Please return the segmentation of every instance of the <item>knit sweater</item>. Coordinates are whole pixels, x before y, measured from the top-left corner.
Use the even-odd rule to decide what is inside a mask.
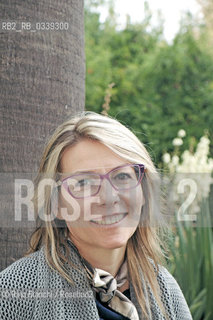
[[[70,248],[70,260],[79,268],[69,267],[70,275],[73,281],[73,285],[69,284],[57,271],[51,269],[46,262],[44,248],[43,246],[40,250],[15,262],[0,273],[0,320],[86,320],[98,320],[99,318],[96,302],[93,292],[87,278],[86,273],[77,254]],[[158,281],[161,292],[161,298],[167,312],[170,320],[192,320],[191,314],[181,291],[176,281],[164,267],[160,267],[158,277]],[[150,306],[150,312],[149,319],[158,320],[165,320],[151,292],[149,292],[147,302]],[[131,300],[137,308],[140,320],[144,319],[141,309],[138,304],[134,290],[130,282],[130,292]]]

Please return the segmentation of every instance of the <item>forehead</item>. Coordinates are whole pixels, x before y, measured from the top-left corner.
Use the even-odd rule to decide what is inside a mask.
[[[107,147],[101,143],[97,141],[86,139],[79,141],[75,146],[67,147],[63,153],[60,164],[61,170],[63,172],[67,172],[71,173],[80,170],[87,170],[103,169],[107,168],[110,169],[128,162],[120,157]]]

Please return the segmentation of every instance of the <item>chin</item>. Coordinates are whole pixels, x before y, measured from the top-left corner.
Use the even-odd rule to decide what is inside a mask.
[[[101,246],[107,249],[116,249],[124,247],[126,247],[127,243],[128,240],[126,240],[122,239],[124,240],[110,241],[107,243],[106,242]]]

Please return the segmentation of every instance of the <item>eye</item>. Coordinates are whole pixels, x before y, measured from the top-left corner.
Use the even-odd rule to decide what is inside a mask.
[[[114,179],[119,180],[126,180],[131,179],[131,175],[127,173],[123,172],[120,173],[115,176],[114,175]]]
[[[82,179],[78,181],[77,180],[76,186],[80,186],[81,187],[86,186],[91,184],[91,181],[88,179]]]

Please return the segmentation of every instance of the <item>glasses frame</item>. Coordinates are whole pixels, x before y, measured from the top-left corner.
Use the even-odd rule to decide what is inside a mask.
[[[76,176],[85,175],[85,173],[77,173],[65,178],[57,183],[58,186],[62,186],[63,185],[66,190],[73,198],[78,199],[82,199],[91,197],[96,196],[99,192],[101,188],[102,182],[105,179],[107,179],[112,187],[117,191],[129,190],[137,187],[141,182],[145,172],[145,166],[142,164],[124,164],[126,165],[119,166],[111,170],[105,174],[93,173],[91,173],[99,177],[101,181],[97,191],[95,194],[83,197],[82,196],[80,197],[74,196],[70,190],[67,183],[66,183],[68,179],[72,178]],[[140,176],[139,177],[138,183],[134,186],[129,188],[125,188],[121,189],[122,188],[116,188],[112,183],[109,177],[109,173],[110,174],[118,169],[122,168],[125,167],[138,167]]]

